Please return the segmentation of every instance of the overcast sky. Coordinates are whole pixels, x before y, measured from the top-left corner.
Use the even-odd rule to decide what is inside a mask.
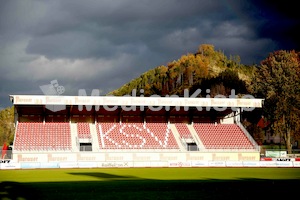
[[[285,0],[280,3],[268,1],[215,0],[50,0],[0,0],[0,76],[1,80],[0,93],[0,109],[11,105],[8,94],[43,94],[40,86],[49,84],[53,80],[57,80],[60,86],[64,86],[65,90],[64,95],[78,95],[78,89],[85,89],[89,94],[92,89],[100,89],[103,95],[119,87],[148,70],[160,65],[166,65],[170,61],[179,59],[181,55],[196,52],[199,45],[204,44],[213,44],[216,50],[222,50],[227,55],[239,55],[243,64],[257,64],[271,52],[281,49],[288,50],[294,49],[299,50],[299,18],[297,14],[291,11],[294,1]]]

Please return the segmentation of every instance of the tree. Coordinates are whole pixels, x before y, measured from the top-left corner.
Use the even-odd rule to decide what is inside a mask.
[[[261,62],[261,65],[256,72],[256,91],[265,98],[265,115],[271,122],[271,128],[274,134],[276,134],[283,138],[283,140],[289,153],[291,153],[291,137],[295,137],[299,128],[300,106],[300,62],[299,53],[292,51],[279,50],[269,54],[267,58]]]
[[[210,57],[208,56],[213,56],[215,54],[214,47],[213,45],[209,44],[203,44],[201,45],[200,45],[198,49],[198,53],[202,55],[206,56]]]
[[[14,130],[15,132],[14,123],[14,107],[8,107],[0,111],[0,147],[5,141],[8,145],[13,142],[14,136]]]

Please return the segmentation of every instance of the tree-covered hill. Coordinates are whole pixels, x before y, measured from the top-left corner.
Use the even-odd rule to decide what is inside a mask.
[[[198,51],[181,56],[178,60],[175,60],[164,65],[158,66],[146,72],[119,88],[109,93],[108,95],[121,96],[132,93],[132,90],[136,90],[138,95],[150,96],[154,94],[163,96],[172,94],[183,95],[184,90],[187,89],[192,93],[197,89],[202,89],[202,95],[207,96],[207,89],[209,89],[209,93],[212,97],[218,94],[226,95],[230,94],[231,89],[235,89],[236,94],[249,94],[252,90],[252,83],[255,66],[242,65],[239,55],[227,57],[222,51],[216,51],[213,45],[207,44],[199,45]]]

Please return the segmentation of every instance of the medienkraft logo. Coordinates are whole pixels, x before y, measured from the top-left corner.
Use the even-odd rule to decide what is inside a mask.
[[[39,86],[42,91],[44,95],[51,96],[58,96],[64,93],[65,91],[65,90],[64,86],[59,85],[57,80],[54,80],[50,81],[50,84]],[[46,105],[46,107],[47,109],[52,111],[55,112],[62,110],[65,110],[66,106],[67,105]]]

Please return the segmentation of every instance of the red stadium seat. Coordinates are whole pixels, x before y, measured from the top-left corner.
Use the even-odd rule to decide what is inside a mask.
[[[210,149],[237,149],[235,148],[242,149],[253,149],[254,147],[253,145],[242,130],[235,124],[217,124],[217,125],[210,123],[194,123],[194,127],[205,148]]]
[[[145,123],[147,124],[140,123],[128,122],[120,124],[121,123],[111,123],[103,122],[96,125],[99,143],[101,149],[111,148],[118,149],[179,149],[179,148],[173,134],[171,132],[166,123]]]
[[[20,122],[17,126],[15,142],[14,146],[15,150],[32,151],[43,151],[51,149],[52,150],[60,150],[58,151],[65,150],[71,150],[71,136],[70,127],[69,123],[61,122],[50,122],[46,123],[38,122]]]
[[[90,127],[89,123],[85,122],[78,122],[77,125],[78,138],[83,139],[91,139]]]

